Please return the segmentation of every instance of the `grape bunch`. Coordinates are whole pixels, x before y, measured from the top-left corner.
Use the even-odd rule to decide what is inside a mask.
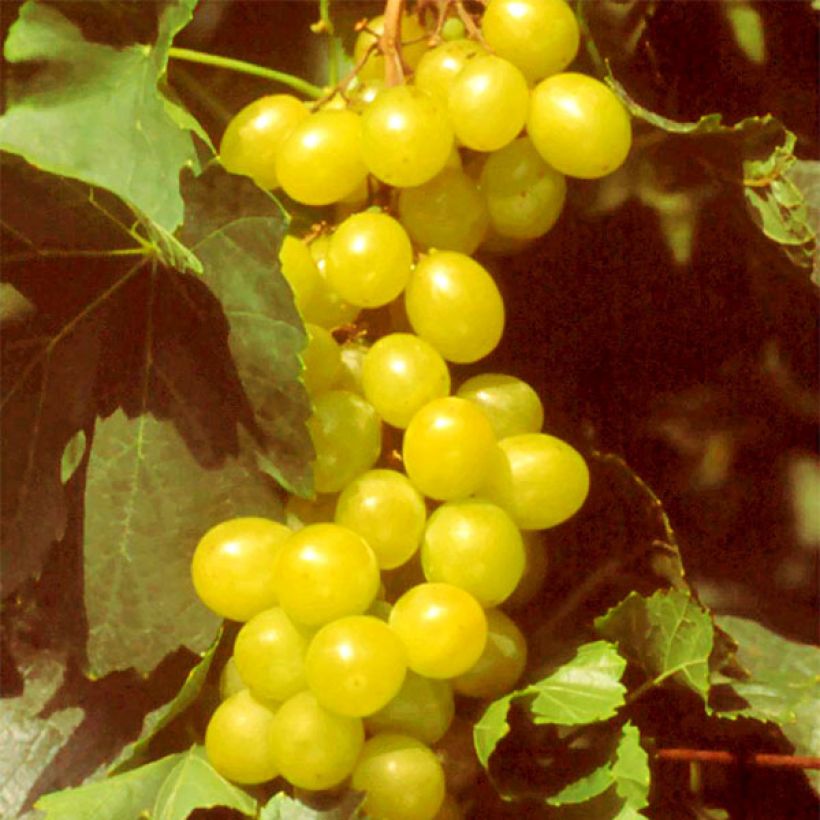
[[[197,545],[192,564],[193,585],[204,603],[222,617],[242,622],[221,682],[223,699],[208,724],[205,749],[216,770],[239,784],[257,784],[281,777],[300,790],[326,790],[347,784],[364,793],[366,816],[394,820],[460,816],[433,746],[447,733],[456,711],[456,699],[494,699],[512,690],[526,667],[526,638],[508,613],[534,596],[547,571],[542,532],[569,519],[581,508],[589,490],[588,465],[572,446],[543,430],[544,408],[534,388],[515,376],[488,371],[463,380],[454,392],[450,366],[479,362],[497,347],[505,326],[504,300],[492,275],[472,254],[512,253],[551,229],[564,207],[568,177],[597,178],[621,165],[632,143],[629,116],[608,87],[586,75],[563,71],[576,55],[580,31],[565,0],[490,0],[472,40],[455,16],[431,32],[409,13],[402,19],[403,59],[411,80],[391,86],[382,81],[390,55],[376,49],[385,19],[371,20],[356,41],[357,76],[312,109],[289,94],[264,97],[239,112],[224,133],[219,154],[225,167],[308,206],[334,206],[333,228],[324,224],[307,238],[287,236],[279,260],[307,330],[303,378],[314,407],[308,425],[315,449],[314,500],[288,499],[286,524],[262,518],[236,518],[214,526]],[[349,330],[369,326],[384,328],[377,338]]]

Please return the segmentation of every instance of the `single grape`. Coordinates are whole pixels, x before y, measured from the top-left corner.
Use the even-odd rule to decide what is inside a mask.
[[[485,8],[482,20],[482,32],[487,42],[496,54],[510,61],[521,70],[529,82],[534,82],[562,70],[573,60],[578,50],[580,35],[577,21],[572,9],[564,0],[490,0]]]
[[[525,550],[520,532],[508,515],[497,505],[478,499],[446,502],[433,512],[425,531],[421,554],[425,577],[432,582],[445,582],[466,590],[484,607],[494,606],[505,600],[514,590],[522,577],[525,566]]]
[[[376,596],[380,583],[378,563],[372,550],[361,536],[346,528],[332,523],[320,523],[307,526],[292,535],[283,546],[277,562],[276,585],[281,608],[297,623],[309,626],[319,626],[341,617],[365,612]]]
[[[497,439],[519,434],[540,432],[544,416],[543,406],[537,393],[530,385],[514,376],[497,373],[483,373],[467,379],[458,389],[456,395],[469,400],[476,404],[486,415]]]
[[[445,359],[458,363],[474,362],[489,354],[500,341],[504,326],[504,307],[502,297],[492,277],[480,264],[463,254],[451,251],[438,251],[423,257],[412,273],[405,292],[405,305],[410,323],[417,334],[435,347]]]
[[[586,75],[570,72],[553,75],[537,85],[532,93],[527,125],[528,134],[538,152],[552,167],[569,176],[589,179],[601,177],[611,173],[621,165],[628,155],[632,140],[630,117],[625,107],[614,93],[603,83]]]
[[[479,603],[468,593],[462,589],[446,583],[424,583],[410,589],[396,601],[390,616],[390,624],[404,644],[407,654],[409,668],[419,674],[432,678],[450,678],[466,672],[476,663],[484,650],[487,634],[487,623],[485,614]]]
[[[341,347],[342,375],[339,382],[339,389],[345,389],[363,396],[362,375],[364,360],[369,350],[369,346],[361,340],[354,338],[344,343]]]
[[[361,719],[334,714],[321,706],[312,692],[304,690],[284,702],[278,710],[269,733],[273,754],[281,773],[292,785],[308,790],[324,790],[337,786],[351,774],[364,744],[364,731]]]
[[[522,130],[527,118],[530,94],[526,80],[519,70],[510,62],[494,55],[480,55],[467,62],[452,83],[448,98],[448,108],[455,135],[463,146],[480,151],[495,151],[512,141]]]
[[[399,638],[384,621],[371,616],[361,615],[341,618],[323,626],[311,640],[305,660],[305,671],[309,687],[321,705],[334,713],[354,717],[360,717],[374,713],[390,701],[400,689],[407,670],[406,653]]]
[[[429,402],[414,415],[405,433],[403,444],[403,457],[405,469],[411,481],[424,495],[437,500],[448,500],[466,497],[476,491],[487,479],[497,447],[490,423],[480,409],[465,399],[447,397]]]
[[[260,187],[274,189],[279,185],[275,170],[275,160],[281,144],[293,128],[309,116],[309,111],[302,101],[288,94],[267,95],[248,104],[230,120],[221,140],[219,151],[220,162],[227,171],[251,177]]]
[[[466,33],[466,28],[463,22],[457,17],[449,17],[444,23],[441,32],[442,39],[446,41],[453,41],[463,39]]]
[[[413,79],[416,86],[432,94],[437,95],[446,103],[454,80],[468,62],[476,57],[487,53],[485,48],[474,40],[456,39],[449,42],[445,42],[426,52],[419,62]]]
[[[468,255],[475,251],[483,239],[489,224],[489,214],[485,200],[475,182],[458,168],[445,168],[441,173],[421,186],[401,189],[398,199],[398,211],[401,222],[416,243],[427,248],[458,251]]]
[[[393,470],[378,469],[364,473],[350,483],[339,496],[335,512],[335,521],[362,536],[373,550],[382,569],[394,568],[406,562],[416,551],[420,544],[426,520],[426,509],[422,497],[406,476]]]
[[[232,655],[225,664],[220,674],[219,685],[220,699],[225,700],[234,694],[247,688],[238,671]]]
[[[331,390],[314,397],[314,413],[308,421],[308,427],[316,453],[314,464],[314,487],[317,492],[324,493],[338,492],[357,476],[373,466],[381,453],[381,425],[375,410],[366,400],[352,392],[343,390]]]
[[[524,434],[501,439],[486,483],[480,493],[506,510],[521,529],[528,530],[543,529],[555,526],[567,520],[581,508],[589,491],[589,470],[582,456],[566,442],[546,434]]]
[[[434,752],[415,738],[397,734],[381,734],[373,737],[365,743],[353,773],[351,785],[354,790],[366,792],[361,810],[374,820],[433,820],[444,801],[445,791],[444,771]]]
[[[321,279],[317,266],[306,243],[295,237],[288,235],[284,240],[280,249],[279,258],[282,274],[287,281],[294,295],[294,301],[300,313],[304,313],[305,306],[309,304],[314,295],[320,287]]]
[[[363,307],[376,307],[386,304],[396,298],[403,290],[409,278],[413,260],[412,247],[407,233],[399,222],[386,213],[366,211],[349,216],[336,230],[331,237],[326,264],[326,277],[329,284],[342,298],[352,304]]]
[[[403,14],[400,21],[400,34],[402,58],[409,68],[414,69],[427,49],[426,38],[428,34],[415,15]],[[380,15],[367,21],[366,29],[360,32],[354,44],[353,59],[357,65],[378,37],[384,33],[384,16]],[[385,76],[384,58],[377,50],[373,50],[357,75],[362,81],[383,80]]]
[[[288,528],[276,521],[253,517],[240,517],[223,522],[209,529],[196,546],[192,561],[192,581],[197,594],[208,607],[222,617],[245,622],[258,612],[277,604],[274,582],[276,575],[276,560],[281,546],[292,534]]]
[[[493,699],[512,691],[526,666],[527,656],[527,646],[525,637],[514,621],[502,611],[495,609],[486,610],[488,626],[487,640],[484,651],[476,664],[466,672],[452,680],[453,688],[457,693],[471,697]]]
[[[354,192],[368,176],[362,157],[362,126],[359,115],[349,110],[323,110],[314,113],[293,128],[279,146],[275,166],[276,175],[284,191],[296,201],[310,205],[326,205],[337,201]]]
[[[399,187],[418,186],[432,178],[445,167],[453,147],[453,131],[444,104],[437,98],[413,86],[399,85],[383,91],[362,114],[362,155],[369,171],[382,182]]]
[[[311,394],[316,395],[333,387],[341,378],[343,373],[340,347],[327,329],[307,322],[305,326],[307,332],[308,344],[302,354],[304,369],[302,377],[306,387]]]
[[[445,734],[453,719],[455,709],[453,691],[449,681],[429,678],[408,671],[400,690],[385,706],[365,719],[365,727],[371,734],[388,732],[410,735],[427,744],[434,744]]]
[[[343,326],[354,322],[360,312],[360,308],[345,301],[330,285],[326,278],[327,256],[329,250],[330,238],[327,234],[318,237],[311,242],[309,249],[316,266],[318,277],[318,284],[310,300],[306,302],[301,312],[305,321],[330,329]]]
[[[236,637],[233,656],[241,679],[254,695],[265,700],[281,701],[306,688],[305,657],[309,641],[309,635],[306,630],[295,625],[280,607],[275,607],[257,614],[242,627]]]
[[[425,404],[434,399],[446,396],[450,390],[450,377],[448,368],[441,355],[432,345],[415,335],[402,333],[392,333],[379,339],[370,349],[364,359],[362,371],[362,385],[365,396],[383,419],[394,427],[405,428],[415,413]]]
[[[517,587],[504,604],[505,610],[515,610],[524,607],[536,596],[543,584],[548,570],[548,554],[543,532],[537,531],[523,531],[522,533],[526,556],[524,573]]]
[[[489,156],[482,170],[480,186],[486,201],[492,227],[499,235],[519,239],[534,239],[548,232],[553,226],[562,212],[566,196],[566,182],[564,176],[545,162],[527,137],[521,137]]]
[[[275,778],[279,772],[274,749],[272,729],[275,721],[277,705],[261,701],[254,697],[248,689],[243,689],[224,700],[216,709],[209,720],[205,737],[205,750],[211,765],[224,777],[235,782],[248,785],[262,783]]]

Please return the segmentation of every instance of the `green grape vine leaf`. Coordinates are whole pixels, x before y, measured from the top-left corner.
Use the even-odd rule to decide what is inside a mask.
[[[78,430],[65,446],[62,454],[60,468],[61,481],[64,485],[71,479],[81,463],[86,452],[87,446],[87,438],[84,430]]]
[[[689,594],[679,590],[658,591],[648,598],[634,592],[606,613],[595,620],[596,629],[606,639],[616,643],[621,654],[642,667],[648,677],[645,686],[655,686],[670,678],[691,689],[706,700],[709,690],[709,661],[714,642],[714,629],[710,616]]]
[[[721,717],[748,717],[776,724],[793,745],[797,754],[820,757],[820,651],[818,647],[787,640],[754,621],[734,616],[717,616],[716,622],[738,642],[737,658],[750,675],[744,680],[730,679],[717,675],[713,677],[713,684],[727,685],[749,705],[745,707],[728,712],[719,712]],[[820,780],[816,776],[811,779],[816,790],[820,791]]]
[[[335,805],[329,808],[317,809],[303,803],[282,792],[273,795],[270,799],[261,809],[259,815],[259,820],[354,820],[363,816],[359,810],[364,797],[360,792],[348,791]]]
[[[474,744],[479,761],[486,767],[497,745],[511,730],[506,719],[513,700],[534,696],[529,708],[535,723],[567,726],[582,725],[611,718],[624,702],[625,687],[620,682],[627,664],[613,645],[604,640],[579,646],[574,658],[543,679],[503,697],[490,704],[474,727]]]
[[[158,820],[184,820],[196,809],[223,806],[251,817],[256,811],[256,801],[245,792],[220,776],[208,762],[202,747],[193,746],[189,751],[168,756],[154,762],[104,780],[49,794],[39,799],[34,806],[45,814],[46,820],[97,820],[102,817],[119,818],[146,816]]]
[[[108,767],[107,772],[109,776],[117,774],[132,768],[142,759],[151,741],[159,732],[193,703],[201,691],[211,666],[222,635],[221,629],[208,649],[202,656],[201,659],[188,673],[185,680],[176,695],[167,703],[146,715],[138,738],[124,747]]]
[[[159,89],[166,71],[168,50],[175,34],[190,20],[197,0],[176,0],[158,6],[157,35],[155,44],[133,43],[121,48],[84,39],[80,25],[66,16],[65,5],[28,1],[10,28],[3,54],[10,65],[31,69],[10,86],[10,105],[0,120],[0,148],[19,155],[38,168],[107,189],[169,233],[183,222],[183,202],[177,182],[182,168],[199,169],[193,132],[205,137],[193,119]]]
[[[557,794],[547,799],[548,804],[556,807],[561,806],[586,803],[612,789],[620,800],[617,817],[636,816],[640,817],[639,811],[648,805],[648,797],[650,782],[650,772],[647,753],[640,744],[640,733],[637,727],[628,722],[622,727],[620,738],[613,754],[608,762],[596,769],[590,774],[568,785]]]
[[[25,656],[15,657],[23,677],[24,690],[19,696],[7,697],[0,700],[0,817],[16,818],[26,805],[30,791],[71,737],[84,718],[84,709],[74,706],[51,712],[47,717],[40,716],[43,709],[63,683],[66,673],[65,659],[53,652],[30,652]]]

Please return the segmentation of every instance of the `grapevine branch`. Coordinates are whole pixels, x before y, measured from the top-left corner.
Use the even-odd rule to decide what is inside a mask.
[[[754,753],[746,755],[737,754],[724,750],[714,750],[679,748],[659,749],[655,754],[656,759],[677,762],[701,762],[714,763],[722,765],[741,765],[770,768],[783,768],[820,769],[820,757],[758,753]]]
[[[385,8],[383,31],[379,39],[379,49],[384,56],[385,66],[385,84],[387,88],[403,83],[405,75],[403,62],[401,56],[401,22],[404,11],[405,0],[387,0]]]

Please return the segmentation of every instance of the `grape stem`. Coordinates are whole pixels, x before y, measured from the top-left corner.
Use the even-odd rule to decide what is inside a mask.
[[[302,94],[313,99],[317,99],[323,96],[326,90],[299,77],[245,61],[185,48],[171,47],[168,51],[169,58],[205,65],[260,77],[285,85]]]
[[[390,87],[403,84],[405,75],[405,68],[401,55],[401,22],[405,4],[405,0],[387,0],[385,7],[383,32],[379,40],[379,49],[384,56],[385,66],[385,86]]]

